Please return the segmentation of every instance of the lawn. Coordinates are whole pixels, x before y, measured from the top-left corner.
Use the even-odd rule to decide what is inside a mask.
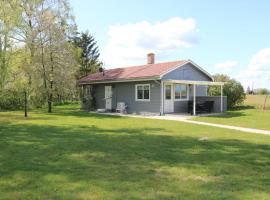
[[[74,105],[58,107],[52,115],[42,111],[31,112],[29,119],[24,119],[21,112],[0,112],[0,199],[102,199],[106,200],[121,199],[209,199],[270,199],[270,137],[264,135],[244,133],[230,130],[197,125],[193,125],[180,122],[98,115],[81,112]]]
[[[265,110],[262,109],[264,103],[265,95],[247,95],[247,97],[244,103],[244,106],[238,108],[238,109],[226,111],[224,115],[215,116],[199,117],[194,118],[191,120],[206,122],[230,125],[243,127],[261,129],[266,130],[270,130],[270,111],[269,109]],[[266,103],[266,107],[270,109],[270,97],[269,97]]]
[[[266,130],[270,130],[270,110],[263,110],[246,107],[236,110],[231,110],[224,113],[224,115],[209,116],[192,118],[192,120],[206,122],[221,124],[237,126],[242,127],[253,128]]]

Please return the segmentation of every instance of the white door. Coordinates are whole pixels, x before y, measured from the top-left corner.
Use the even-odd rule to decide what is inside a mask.
[[[165,84],[164,91],[164,112],[166,113],[170,113],[174,112],[174,108],[173,93],[173,85],[171,84]]]
[[[107,110],[111,110],[112,108],[112,86],[105,86],[105,109]]]

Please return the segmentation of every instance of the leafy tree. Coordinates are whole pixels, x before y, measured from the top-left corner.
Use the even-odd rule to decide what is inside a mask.
[[[93,73],[97,71],[101,66],[102,64],[99,60],[100,53],[98,48],[97,43],[92,35],[90,35],[88,31],[80,33],[79,34],[78,32],[76,36],[72,38],[72,43],[73,43],[75,47],[80,49],[79,64],[80,62],[79,76],[78,74],[79,77],[88,75],[89,73]]]
[[[227,95],[227,100],[228,108],[232,108],[236,106],[241,104],[245,100],[246,96],[244,89],[240,82],[236,81],[235,79],[231,79],[229,76],[222,74],[217,74],[213,76],[215,82],[226,82],[223,87],[223,93],[226,97]],[[211,96],[218,96],[221,94],[220,87],[216,86],[210,86],[208,89],[208,94]]]
[[[48,112],[52,112],[52,102],[64,99],[72,99],[76,93],[76,80],[75,73],[78,65],[74,56],[74,46],[67,40],[76,32],[76,26],[70,11],[70,8],[67,0],[2,0],[0,3],[0,44],[7,43],[4,41],[14,41],[14,44],[8,43],[15,48],[14,53],[9,50],[0,45],[2,50],[6,50],[4,55],[0,50],[0,65],[5,61],[4,65],[6,74],[4,74],[1,67],[0,80],[5,80],[5,89],[11,91],[22,91],[15,94],[22,96],[24,91],[27,92],[27,97],[34,106],[42,106],[47,100]],[[11,52],[12,59],[8,59],[13,63],[6,62],[7,55],[2,59],[7,53]],[[8,30],[8,32],[1,31],[3,27],[13,27],[11,28],[2,30]],[[2,11],[3,5],[7,11],[3,16]],[[6,76],[1,76],[3,74]]]
[[[12,30],[16,24],[18,15],[15,14],[17,14],[14,8],[12,7],[16,4],[16,0],[9,0],[11,1],[5,0],[1,0],[0,3],[0,55],[0,91],[4,89],[5,82],[7,78],[10,65],[11,56],[12,50],[12,43],[11,36]]]
[[[257,94],[261,95],[265,95],[269,94],[269,93],[268,89],[264,88],[258,88],[260,89],[256,89],[255,92]]]

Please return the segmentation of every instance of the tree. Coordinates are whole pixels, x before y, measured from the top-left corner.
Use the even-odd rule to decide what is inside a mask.
[[[240,82],[236,81],[235,79],[231,79],[229,76],[221,74],[217,74],[213,76],[214,80],[214,81],[221,82],[226,82],[223,87],[223,93],[226,97],[227,95],[227,104],[229,108],[232,108],[236,106],[241,104],[245,100],[246,96],[244,89]],[[219,87],[215,86],[210,86],[208,89],[208,94],[211,96],[218,96],[221,94],[220,89]]]
[[[246,94],[251,94],[251,90],[249,86],[248,85],[246,92]]]
[[[48,112],[52,112],[52,102],[62,96],[65,98],[75,93],[76,86],[75,71],[77,65],[73,56],[73,51],[74,47],[68,42],[68,38],[75,32],[76,26],[73,20],[67,0],[21,0],[17,1],[13,0],[18,3],[13,6],[18,13],[18,24],[13,30],[12,38],[20,44],[20,48],[25,49],[25,53],[26,57],[25,62],[21,62],[20,70],[22,70],[23,74],[27,79],[26,84],[22,84],[26,87],[22,90],[27,92],[27,98],[30,98],[37,105],[41,105],[47,100]]]
[[[65,94],[66,91],[70,92],[72,88],[75,90],[76,83],[75,80],[75,71],[76,65],[75,60],[73,56],[73,49],[72,45],[68,43],[69,34],[71,34],[75,30],[69,7],[65,0],[57,1],[46,1],[44,0],[39,8],[40,12],[38,14],[39,18],[38,22],[39,26],[38,48],[40,49],[39,54],[40,62],[38,66],[40,71],[39,75],[42,77],[43,83],[43,90],[47,100],[48,112],[52,112],[52,103],[55,96],[59,97],[60,93]]]
[[[1,1],[0,2],[0,51],[0,91],[3,90],[8,74],[10,63],[12,51],[12,41],[10,37],[12,32],[13,27],[16,25],[17,20],[17,16],[15,11],[13,8],[16,2],[14,0],[6,1],[8,0],[3,0]]]
[[[99,61],[99,57],[100,55],[97,43],[92,35],[90,35],[87,31],[85,32],[79,33],[78,32],[76,36],[72,38],[72,42],[75,47],[80,49],[79,64],[80,62],[79,76],[78,74],[79,77],[88,75],[90,73],[98,72],[96,71],[102,66],[102,62]]]
[[[268,89],[264,88],[258,88],[260,89],[256,89],[255,92],[256,94],[261,95],[265,95],[269,94],[269,93]]]

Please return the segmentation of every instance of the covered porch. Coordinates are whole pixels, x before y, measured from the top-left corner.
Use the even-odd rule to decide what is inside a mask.
[[[211,113],[221,113],[227,110],[227,98],[223,96],[223,88],[224,82],[201,81],[183,80],[161,80],[161,114],[178,113],[183,113],[187,114],[188,113],[193,115]],[[218,86],[220,89],[220,96],[208,96],[207,90],[209,86]]]

